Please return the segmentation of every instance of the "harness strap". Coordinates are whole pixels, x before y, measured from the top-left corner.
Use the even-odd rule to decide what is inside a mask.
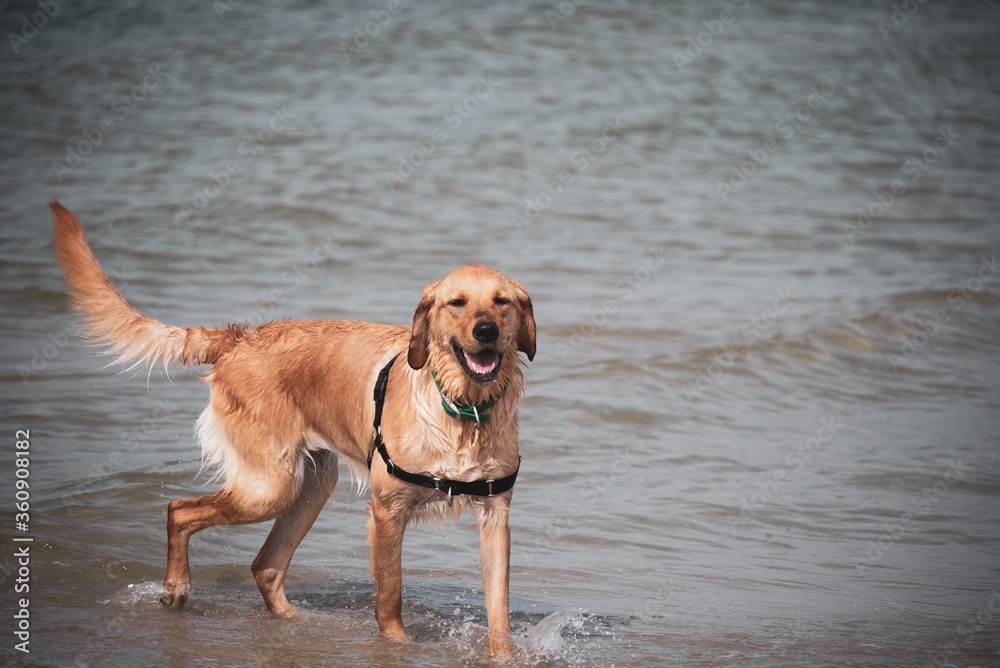
[[[374,424],[375,434],[375,439],[368,455],[367,462],[368,469],[370,470],[374,452],[378,445],[382,443],[381,430],[381,421],[389,374],[392,367],[395,362],[402,353],[400,352],[395,355],[381,370],[378,375],[374,389],[373,396],[375,404]]]
[[[382,437],[381,422],[389,373],[394,363],[401,353],[391,359],[379,373],[376,382],[373,395],[375,403],[375,416],[374,421],[375,435],[368,455],[367,464],[370,471],[375,450],[380,453],[389,474],[405,482],[427,488],[439,490],[447,493],[450,498],[455,495],[492,496],[508,491],[514,486],[519,470],[521,459],[519,455],[517,470],[504,478],[481,481],[462,481],[411,473],[397,466],[391,459]]]

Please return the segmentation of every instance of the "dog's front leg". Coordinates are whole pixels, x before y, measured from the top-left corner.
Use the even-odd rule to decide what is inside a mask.
[[[400,641],[408,641],[401,617],[402,597],[402,570],[401,563],[402,543],[406,521],[386,503],[381,502],[375,494],[369,508],[371,516],[368,522],[368,540],[371,545],[371,567],[376,589],[375,613],[381,634],[388,639]]]
[[[481,547],[480,558],[489,631],[490,652],[495,655],[506,655],[510,653],[511,642],[509,612],[509,581],[511,536],[508,523],[509,497],[501,502],[499,497],[491,498],[480,518]]]

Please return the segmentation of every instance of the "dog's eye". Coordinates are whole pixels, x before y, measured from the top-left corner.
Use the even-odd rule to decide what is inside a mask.
[[[448,302],[448,306],[459,307],[464,307],[467,301],[461,298],[456,298]]]
[[[503,297],[498,296],[494,298],[494,304],[499,305],[501,306],[510,304],[510,300]]]

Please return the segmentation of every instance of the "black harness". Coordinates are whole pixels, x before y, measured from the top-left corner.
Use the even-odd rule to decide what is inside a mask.
[[[516,480],[521,460],[519,455],[518,467],[512,474],[500,479],[480,481],[461,481],[416,474],[406,471],[393,463],[382,438],[381,421],[389,373],[395,361],[403,353],[397,353],[378,374],[374,390],[375,412],[374,422],[375,434],[373,444],[368,455],[367,465],[370,471],[374,454],[377,449],[384,461],[389,474],[408,483],[423,487],[447,492],[449,500],[455,495],[492,496],[508,491],[512,488]]]

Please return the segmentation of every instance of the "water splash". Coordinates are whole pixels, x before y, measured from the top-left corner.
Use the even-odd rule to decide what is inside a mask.
[[[107,604],[121,606],[131,606],[153,602],[158,602],[162,593],[163,585],[161,581],[147,581],[142,583],[130,584],[116,592],[108,599],[100,602]]]
[[[566,649],[566,642],[563,637],[563,631],[567,628],[576,631],[583,630],[585,609],[577,608],[566,608],[550,614],[537,623],[529,632],[526,639],[530,651],[542,654],[558,654]]]

